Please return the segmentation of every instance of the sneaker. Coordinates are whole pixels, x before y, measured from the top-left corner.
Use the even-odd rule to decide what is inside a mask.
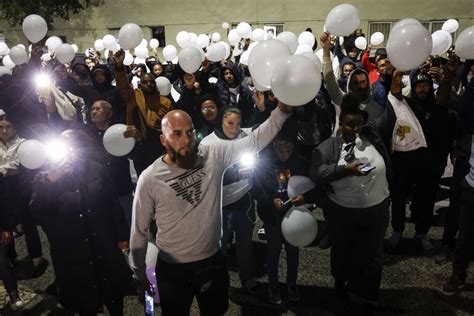
[[[394,248],[398,247],[403,237],[403,233],[397,232],[393,232],[391,237],[389,238],[388,243],[389,247]]]
[[[300,300],[300,292],[298,286],[295,284],[288,284],[288,297],[289,301],[294,302],[296,302]]]
[[[265,230],[266,229],[262,228],[258,230],[257,235],[259,240],[266,240]]]
[[[320,249],[324,250],[330,248],[331,246],[331,240],[329,234],[326,234],[320,241],[318,245]]]
[[[11,310],[15,311],[19,310],[23,308],[25,304],[18,291],[13,291],[9,293],[10,299],[10,306]]]
[[[415,237],[415,239],[417,239],[421,246],[424,251],[428,252],[433,250],[434,248],[433,244],[431,242],[427,236],[426,234],[417,234]]]
[[[465,285],[465,281],[458,277],[458,276],[454,274],[450,277],[449,281],[442,286],[442,292],[443,294],[451,296],[457,294],[464,286]]]
[[[449,245],[442,245],[434,256],[434,262],[439,265],[441,265],[447,263],[449,259],[452,255],[454,251],[454,249],[453,248],[448,246]]]
[[[280,305],[282,302],[279,288],[278,286],[274,287],[273,286],[269,286],[269,302],[272,304],[276,305]]]

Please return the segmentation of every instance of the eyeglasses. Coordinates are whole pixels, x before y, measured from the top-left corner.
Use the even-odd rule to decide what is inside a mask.
[[[210,108],[205,108],[201,109],[202,113],[205,114],[209,112],[215,112],[217,109],[214,107]]]

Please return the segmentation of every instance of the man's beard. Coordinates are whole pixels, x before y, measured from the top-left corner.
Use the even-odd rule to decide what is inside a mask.
[[[363,88],[357,88],[352,91],[352,94],[361,102],[365,101],[369,96],[367,89]]]
[[[195,144],[192,149],[188,150],[187,154],[183,155],[176,151],[168,144],[166,146],[166,150],[168,155],[173,163],[176,163],[177,166],[184,169],[192,169],[194,166],[196,162],[197,158],[197,150]]]
[[[418,94],[417,97],[418,100],[421,101],[426,101],[428,98],[428,94]]]

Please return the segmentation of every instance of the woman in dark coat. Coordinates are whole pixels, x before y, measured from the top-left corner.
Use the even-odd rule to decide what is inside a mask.
[[[61,134],[60,139],[69,149],[67,157],[60,162],[53,163],[34,179],[31,205],[49,240],[52,259],[55,271],[60,302],[70,314],[79,312],[80,315],[96,315],[98,308],[105,304],[111,315],[123,315],[123,298],[131,280],[131,272],[121,251],[128,248],[128,228],[115,193],[103,167],[92,159],[88,159],[87,150],[92,146],[84,133],[69,130]]]

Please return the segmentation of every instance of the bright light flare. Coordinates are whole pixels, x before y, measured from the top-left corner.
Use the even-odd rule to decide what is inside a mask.
[[[46,151],[47,155],[49,158],[53,163],[57,163],[65,160],[69,157],[70,153],[70,150],[67,145],[62,142],[58,140],[50,140],[46,145]]]
[[[50,86],[51,80],[50,76],[46,73],[38,73],[34,78],[35,83],[37,88],[46,88]]]
[[[251,153],[244,153],[240,158],[240,162],[242,166],[247,167],[253,167],[255,164],[255,154]]]

